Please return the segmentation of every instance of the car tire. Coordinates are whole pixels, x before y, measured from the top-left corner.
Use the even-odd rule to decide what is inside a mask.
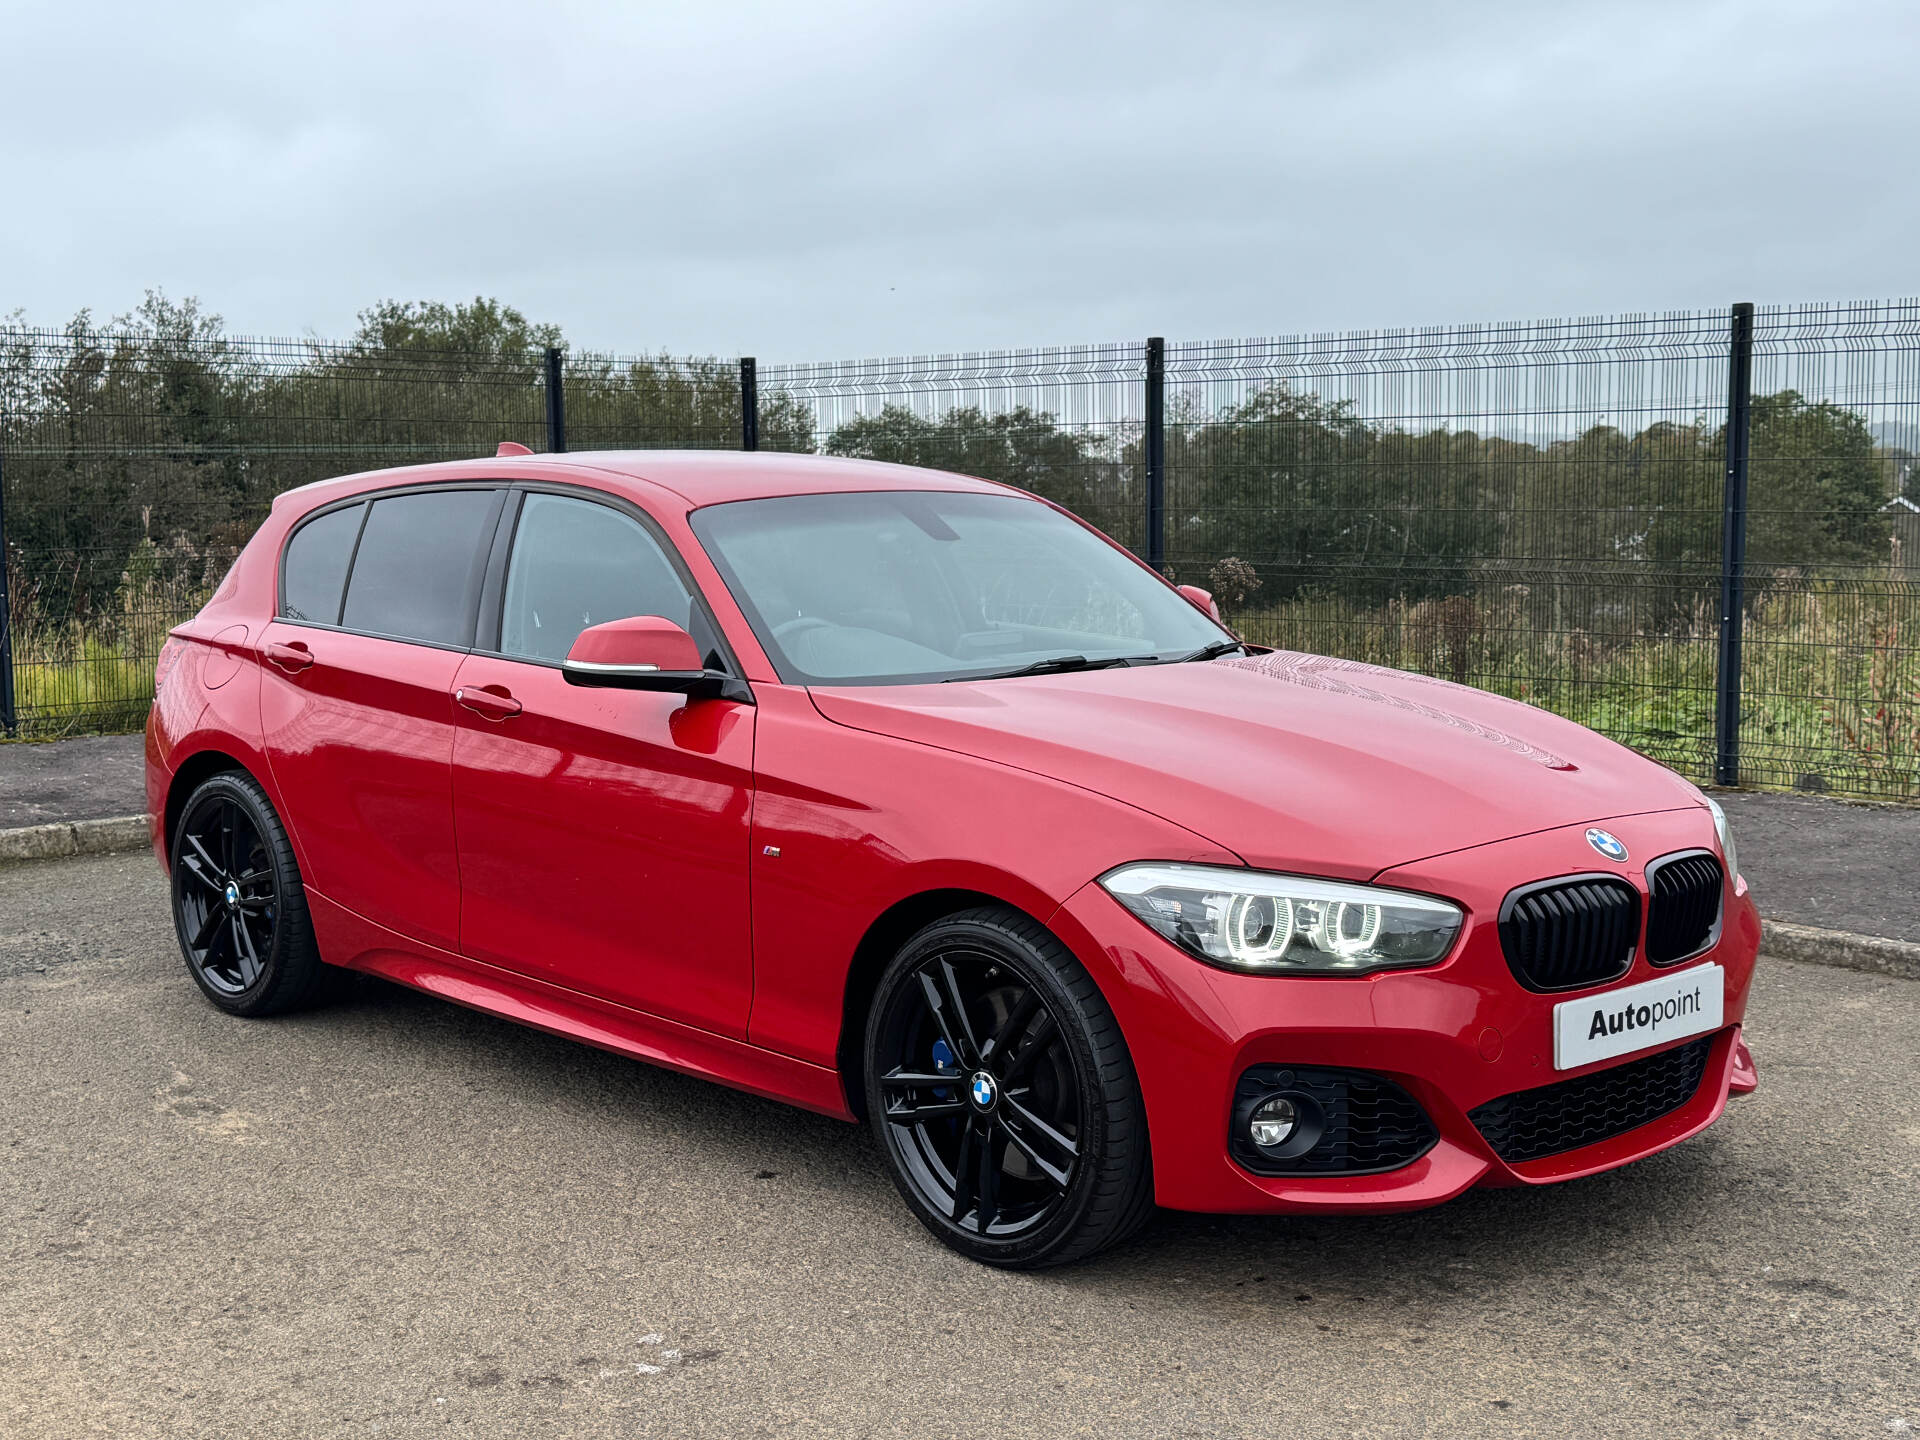
[[[1058,939],[1031,918],[1011,909],[982,907],[935,920],[908,940],[882,972],[866,1026],[864,1078],[868,1116],[900,1193],[924,1225],[944,1243],[975,1260],[1009,1269],[1036,1269],[1080,1261],[1127,1238],[1153,1211],[1149,1139],[1139,1084],[1119,1026],[1094,980]]]
[[[285,830],[260,784],[242,770],[219,772],[201,783],[186,800],[171,841],[171,886],[176,932],[188,971],[205,996],[220,1009],[239,1016],[264,1017],[308,1006],[323,996],[333,972],[321,962],[297,861]]]

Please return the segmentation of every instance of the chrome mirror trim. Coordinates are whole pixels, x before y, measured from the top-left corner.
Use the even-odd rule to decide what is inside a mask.
[[[628,675],[663,673],[659,666],[650,664],[618,664],[577,660],[569,658],[563,662],[563,667],[597,674]]]

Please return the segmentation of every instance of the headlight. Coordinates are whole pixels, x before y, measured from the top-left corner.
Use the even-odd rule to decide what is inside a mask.
[[[1712,813],[1728,879],[1732,881],[1739,876],[1737,853],[1727,817],[1722,807],[1714,800],[1702,792],[1702,797]]]
[[[1460,907],[1430,897],[1387,889],[1231,868],[1146,862],[1123,867],[1101,878],[1102,886],[1146,924],[1196,957],[1224,968],[1260,973],[1352,973],[1430,964],[1446,955],[1465,918]]]

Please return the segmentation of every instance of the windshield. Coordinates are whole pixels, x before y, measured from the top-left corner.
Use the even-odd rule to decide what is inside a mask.
[[[1178,659],[1232,638],[1164,583],[1090,531],[1047,505],[1010,495],[896,491],[812,495],[725,503],[694,512],[693,526],[780,674],[787,683],[909,683],[994,676],[1025,668],[1069,669],[1088,664]]]

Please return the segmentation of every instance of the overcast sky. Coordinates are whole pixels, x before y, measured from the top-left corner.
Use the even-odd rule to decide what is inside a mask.
[[[1072,3],[529,3],[89,4],[0,1],[5,103],[0,142],[0,310],[55,324],[83,305],[103,316],[132,308],[148,286],[198,297],[240,333],[341,336],[372,300],[495,296],[595,347],[809,359],[1140,337],[1191,338],[1920,292],[1920,6],[1909,0],[1749,3],[1282,3],[1278,0]]]

